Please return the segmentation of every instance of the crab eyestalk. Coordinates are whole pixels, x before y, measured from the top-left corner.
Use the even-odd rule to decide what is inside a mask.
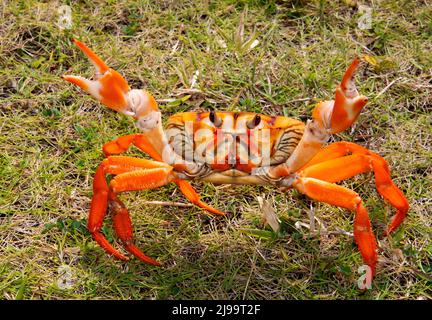
[[[252,130],[253,129],[259,125],[261,121],[261,117],[259,115],[255,115],[255,117],[248,121],[247,122],[246,124],[247,128]]]

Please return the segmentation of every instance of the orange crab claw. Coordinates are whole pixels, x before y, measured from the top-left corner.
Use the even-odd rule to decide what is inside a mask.
[[[354,75],[358,67],[360,62],[359,58],[355,58],[347,70],[337,90],[336,88],[334,105],[330,120],[331,133],[338,133],[347,129],[358,117],[362,109],[366,104],[368,100],[367,97],[358,93],[354,80]]]
[[[95,80],[90,80],[80,76],[66,75],[63,76],[64,79],[78,86],[88,93],[93,97],[108,107],[119,112],[125,113],[128,103],[126,94],[131,90],[126,80],[116,71],[108,67],[103,60],[99,57],[89,48],[83,43],[73,38],[73,41],[89,59],[96,69]]]
[[[97,71],[97,75],[96,73],[97,78],[101,78],[99,77],[104,74],[109,68],[101,58],[99,57],[90,49],[83,43],[76,39],[72,39],[72,40],[76,46],[77,45],[81,50],[89,59],[96,69]]]

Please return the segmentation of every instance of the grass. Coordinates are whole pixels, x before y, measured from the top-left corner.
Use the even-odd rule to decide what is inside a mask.
[[[59,2],[5,1],[0,13],[0,294],[5,299],[365,299],[432,299],[431,189],[432,137],[431,113],[432,97],[432,8],[424,1],[374,1],[371,30],[360,30],[357,24],[360,17],[357,1],[133,1],[70,1],[73,21],[71,30],[57,27]],[[164,268],[150,267],[133,258],[128,264],[112,259],[92,240],[85,227],[91,196],[92,177],[103,156],[101,148],[104,143],[122,135],[137,132],[132,120],[106,109],[59,77],[67,73],[91,76],[91,65],[69,39],[76,37],[89,45],[114,68],[121,72],[134,88],[146,88],[159,100],[164,119],[177,112],[213,108],[221,110],[244,110],[307,119],[318,99],[330,99],[346,67],[354,56],[367,54],[375,60],[364,64],[357,78],[358,88],[371,99],[353,129],[333,138],[358,143],[382,155],[389,162],[394,180],[410,201],[411,207],[408,218],[393,236],[380,240],[378,273],[370,290],[363,292],[357,289],[358,267],[363,263],[352,238],[342,234],[312,234],[306,229],[294,228],[297,221],[308,223],[310,210],[331,232],[340,229],[352,232],[353,213],[313,201],[293,191],[286,193],[270,187],[195,185],[206,202],[230,214],[224,218],[210,218],[199,209],[147,205],[146,201],[156,200],[186,202],[175,186],[122,195],[132,215],[136,242],[146,253],[164,263]],[[380,234],[393,211],[376,193],[372,173],[342,183],[360,193],[368,207],[376,234]],[[284,224],[280,235],[263,225],[257,196],[265,195]],[[110,241],[115,241],[109,217],[103,229]],[[195,90],[190,89],[191,81],[198,69]],[[260,44],[250,48],[255,39]],[[132,149],[129,154],[140,155]]]

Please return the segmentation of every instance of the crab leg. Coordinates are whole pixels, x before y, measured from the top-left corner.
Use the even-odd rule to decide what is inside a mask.
[[[113,222],[115,231],[117,235],[123,243],[125,248],[128,252],[132,254],[140,260],[146,263],[156,266],[161,266],[161,264],[155,260],[142,253],[133,243],[133,230],[131,220],[127,209],[121,201],[117,197],[115,193],[110,193],[110,208],[113,214]]]
[[[174,181],[179,187],[181,191],[189,201],[213,214],[222,216],[226,214],[208,205],[200,200],[200,196],[199,195],[194,189],[189,182],[188,182],[184,180],[177,179],[179,180]]]
[[[135,247],[132,242],[132,228],[127,210],[116,195],[121,192],[133,190],[150,189],[159,187],[167,184],[175,178],[172,168],[164,163],[143,159],[120,156],[113,156],[105,159],[97,169],[93,184],[93,195],[88,223],[88,229],[96,242],[110,254],[121,260],[128,260],[128,258],[122,254],[108,242],[101,232],[102,224],[109,205],[114,214],[114,225],[116,232],[125,245],[125,249],[144,262],[159,266],[158,262],[146,256]],[[116,174],[117,176],[112,179],[109,186],[106,181],[105,174]]]
[[[410,205],[403,193],[393,182],[390,175],[390,171],[387,162],[382,157],[362,147],[352,143],[344,142],[337,142],[325,148],[313,158],[309,164],[298,173],[301,175],[331,182],[336,182],[353,177],[358,174],[366,172],[373,171],[375,176],[375,183],[378,191],[397,211],[385,233],[387,235],[395,230],[402,222],[405,218]],[[353,155],[345,156],[351,152]]]
[[[107,143],[103,146],[103,150],[106,156],[109,156],[113,154],[119,154],[127,151],[131,144],[135,145],[137,147],[142,151],[150,155],[154,159],[158,161],[162,161],[161,157],[149,144],[144,134],[134,134],[121,137],[115,140],[111,141]],[[174,181],[179,187],[181,191],[188,200],[199,207],[213,214],[220,215],[224,215],[226,214],[212,207],[201,201],[198,193],[194,189],[188,181],[179,179]]]
[[[305,177],[300,177],[294,181],[293,185],[297,190],[315,200],[348,209],[356,212],[354,223],[354,237],[360,252],[365,262],[371,269],[373,275],[374,275],[377,262],[377,244],[376,239],[372,231],[371,225],[367,210],[364,207],[360,196],[355,192],[347,188],[324,181],[313,178]]]
[[[130,135],[123,136],[112,141],[105,143],[103,147],[103,151],[106,157],[115,154],[119,154],[123,153],[127,151],[131,145],[134,145],[142,151],[147,154],[152,158],[157,161],[163,161],[161,156],[152,146],[148,141],[148,140],[144,134],[132,134]]]

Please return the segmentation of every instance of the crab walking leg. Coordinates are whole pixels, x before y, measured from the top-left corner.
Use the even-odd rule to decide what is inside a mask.
[[[109,189],[105,177],[105,169],[102,163],[97,169],[94,177],[93,188],[93,197],[91,203],[90,212],[87,227],[93,238],[104,250],[118,259],[126,261],[130,259],[118,251],[109,243],[105,237],[101,232],[102,224],[106,214],[108,207],[108,199]]]
[[[361,146],[351,142],[339,141],[340,142],[335,142],[325,147],[318,152],[302,169],[306,168],[312,165],[329,160],[334,159],[345,156],[351,154],[372,154],[373,152]]]
[[[133,134],[131,135],[124,136],[112,141],[107,143],[103,146],[103,150],[106,156],[114,154],[119,154],[127,151],[131,144],[135,145],[137,147],[145,153],[150,155],[154,159],[158,161],[162,161],[162,158],[160,156],[152,147],[148,142],[144,134]],[[203,209],[213,214],[220,215],[225,215],[224,213],[212,207],[201,201],[198,193],[194,189],[188,181],[178,179],[175,182],[179,187],[181,191],[189,201]]]
[[[356,212],[354,223],[354,237],[364,261],[371,269],[373,275],[374,275],[377,262],[377,242],[372,230],[368,212],[364,207],[360,196],[355,192],[347,188],[321,180],[305,177],[300,177],[294,181],[293,185],[297,190],[315,200],[348,209]]]
[[[94,194],[92,199],[90,213],[88,221],[88,229],[96,242],[110,254],[121,260],[128,260],[128,258],[119,252],[108,242],[101,232],[102,224],[108,208],[109,203],[114,213],[114,221],[115,229],[120,238],[125,244],[125,248],[130,252],[146,263],[157,264],[157,262],[151,263],[152,259],[141,253],[132,243],[132,229],[131,225],[125,217],[127,211],[123,204],[118,200],[116,194],[124,191],[156,188],[165,185],[175,178],[171,167],[164,163],[143,159],[120,156],[113,156],[105,159],[98,168],[94,177],[93,190]],[[105,176],[107,174],[117,174],[108,187]],[[132,175],[132,179],[137,179],[129,182],[131,175],[127,175],[135,172],[139,173],[136,175]]]
[[[390,174],[390,170],[386,161],[380,156],[362,147],[352,143],[344,142],[339,142],[331,145],[324,149],[311,161],[312,165],[309,164],[298,173],[302,176],[310,177],[331,182],[336,182],[350,178],[358,174],[371,171],[374,171],[376,188],[383,198],[389,202],[397,211],[384,234],[386,235],[396,230],[406,217],[409,207],[408,201],[401,190],[393,183]],[[346,156],[350,151],[354,155]],[[338,158],[333,158],[336,156],[341,156]]]
[[[161,156],[152,146],[148,141],[148,140],[144,134],[132,134],[130,135],[123,136],[117,139],[104,144],[103,149],[105,156],[109,156],[115,154],[119,154],[123,153],[127,151],[131,145],[134,145],[149,156],[157,161],[163,161]]]
[[[352,153],[353,148],[348,147],[346,142],[335,142],[323,148],[304,166],[299,170],[304,170],[304,169],[316,164],[326,161],[346,156]],[[358,149],[356,149],[356,154],[367,154],[368,149],[364,149],[365,151]],[[352,143],[352,145],[358,146],[356,145]]]
[[[123,243],[125,248],[128,252],[132,254],[140,260],[146,263],[156,266],[162,266],[159,262],[149,257],[141,252],[133,243],[133,229],[130,217],[127,209],[121,201],[117,197],[115,193],[110,193],[109,199],[110,203],[110,208],[113,214],[113,222],[115,231],[117,235]]]
[[[160,263],[142,253],[133,243],[132,234],[132,226],[128,212],[126,208],[123,204],[117,197],[117,193],[128,191],[158,188],[169,183],[175,178],[171,168],[163,167],[159,168],[143,169],[136,171],[132,171],[120,174],[113,178],[110,183],[110,196],[109,198],[114,215],[113,220],[116,233],[123,242],[125,249],[143,262],[157,266],[161,264]]]
[[[345,156],[335,159],[331,159],[308,167],[298,172],[299,176],[309,177],[334,183],[350,178],[358,174],[370,171],[372,170],[371,159],[365,155],[348,155],[350,156]]]
[[[189,201],[213,214],[222,216],[226,214],[208,205],[200,200],[200,196],[199,195],[194,189],[188,181],[182,180],[178,180],[174,181],[179,187],[182,192]]]

